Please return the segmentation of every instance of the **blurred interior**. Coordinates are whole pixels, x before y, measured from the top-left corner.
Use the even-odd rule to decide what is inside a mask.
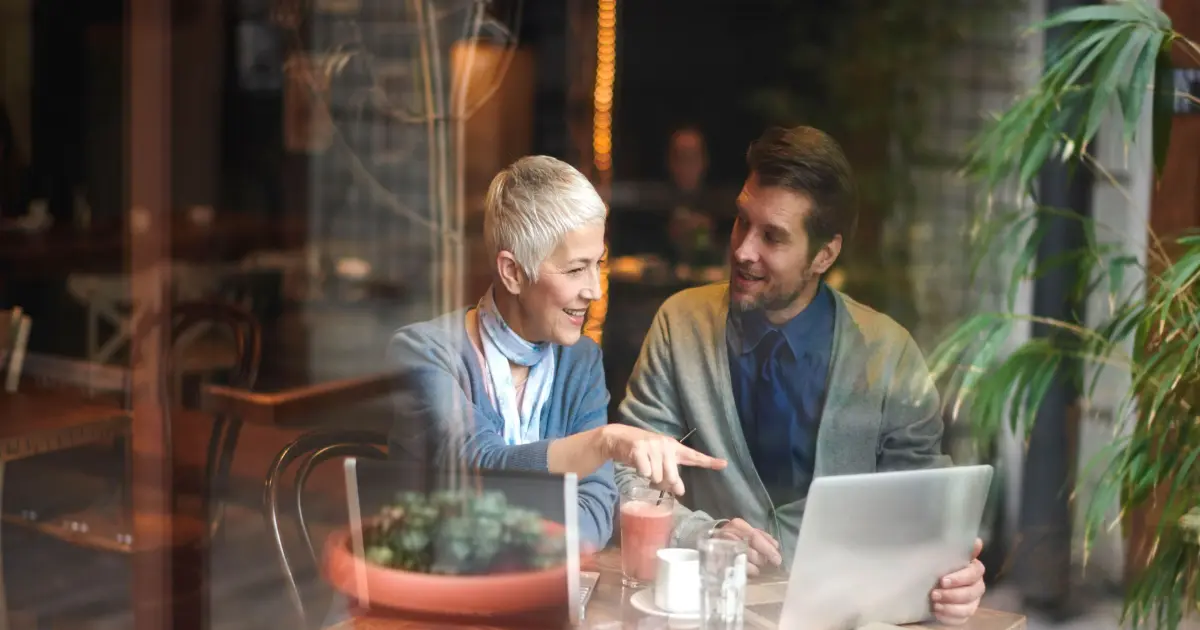
[[[264,486],[285,446],[310,431],[333,428],[369,438],[387,433],[393,418],[386,344],[393,330],[475,301],[491,280],[481,237],[483,196],[493,175],[519,156],[548,153],[587,173],[610,204],[607,294],[586,328],[604,347],[606,377],[615,410],[651,319],[664,299],[679,289],[724,279],[733,202],[745,177],[745,146],[768,124],[813,124],[843,142],[865,190],[859,231],[829,282],[902,323],[926,349],[954,320],[1001,301],[1009,290],[999,269],[969,275],[972,188],[954,170],[985,111],[1002,107],[1031,81],[1029,69],[1043,51],[1017,31],[1047,11],[1045,0],[915,3],[826,2],[554,0],[0,0],[0,315],[18,307],[30,324],[19,336],[24,361],[0,398],[0,434],[4,434],[2,583],[10,628],[157,628],[168,614],[208,629],[295,627],[291,578],[316,625],[332,599],[305,555],[284,576],[262,510]],[[981,454],[952,426],[945,445],[959,460],[1004,463],[1004,486],[988,507],[989,566],[1003,567],[1019,501],[1020,444],[997,444]],[[1079,627],[1104,627],[1122,580],[1127,542],[1119,530],[1099,545],[1084,590],[1092,599]],[[1135,209],[1158,226],[1200,225],[1195,172],[1165,179],[1153,203]],[[314,469],[306,488],[313,538],[346,522],[341,468],[331,463]],[[1195,165],[1200,159],[1200,118],[1180,115],[1172,144]],[[1186,0],[1162,0],[1178,29],[1200,37],[1200,5]],[[1084,451],[1105,440],[1103,427],[1083,425],[1077,437]],[[290,514],[282,534],[288,545],[301,544]],[[1098,193],[1097,213],[1126,204]],[[1005,606],[1003,571],[993,601]]]

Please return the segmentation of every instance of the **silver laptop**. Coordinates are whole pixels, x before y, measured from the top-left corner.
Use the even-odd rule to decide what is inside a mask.
[[[816,479],[810,488],[778,626],[792,630],[849,630],[874,621],[901,625],[932,619],[930,593],[940,577],[967,566],[978,533],[993,473],[991,465],[975,465],[925,470],[822,477]]]

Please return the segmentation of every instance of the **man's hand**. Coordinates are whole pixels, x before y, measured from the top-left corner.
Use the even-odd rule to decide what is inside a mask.
[[[946,625],[960,625],[966,622],[977,610],[985,590],[984,578],[985,568],[978,558],[983,546],[982,540],[976,539],[971,562],[968,566],[944,577],[940,581],[938,587],[931,592],[931,599],[934,613],[939,622]]]
[[[679,474],[679,466],[690,466],[721,470],[727,466],[727,461],[708,456],[685,446],[673,438],[630,426],[618,424],[609,424],[602,428],[600,436],[600,448],[605,457],[637,469],[639,475],[648,479],[656,489],[666,490],[678,495],[684,494],[685,489]]]
[[[738,518],[728,522],[713,532],[713,536],[746,541],[748,549],[747,556],[747,575],[752,576],[758,575],[763,568],[780,566],[782,562],[780,550],[780,543],[764,531],[755,528],[742,519]]]

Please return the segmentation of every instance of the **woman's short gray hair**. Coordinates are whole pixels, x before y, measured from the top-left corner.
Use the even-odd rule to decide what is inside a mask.
[[[501,251],[510,251],[530,281],[537,281],[537,268],[559,245],[568,233],[587,225],[606,222],[607,209],[602,199],[587,178],[571,165],[549,156],[527,156],[518,160],[498,173],[491,182],[486,198],[484,224],[485,243],[493,261]]]

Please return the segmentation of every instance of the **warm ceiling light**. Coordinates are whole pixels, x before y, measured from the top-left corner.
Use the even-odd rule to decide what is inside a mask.
[[[595,167],[603,176],[611,170],[612,124],[611,115],[615,77],[616,0],[598,0],[596,74],[594,95],[593,148],[593,162]]]

